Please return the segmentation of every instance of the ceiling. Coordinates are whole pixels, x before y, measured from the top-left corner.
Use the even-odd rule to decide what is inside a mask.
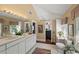
[[[23,18],[32,19],[38,19],[38,18],[42,20],[42,19],[45,20],[52,20],[58,18],[60,18],[68,9],[68,7],[69,9],[71,5],[69,4],[32,4],[34,5],[28,4],[9,4],[11,5],[7,4],[3,4],[1,5],[0,3],[0,10],[5,10],[10,11],[14,14],[21,16],[25,17]]]
[[[46,20],[50,20],[54,19],[59,18],[62,16],[63,16],[64,13],[70,8],[71,4],[34,4],[33,6],[36,12],[38,17],[41,19]]]

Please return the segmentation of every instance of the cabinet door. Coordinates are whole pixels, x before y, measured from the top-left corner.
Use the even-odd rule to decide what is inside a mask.
[[[31,48],[36,44],[36,36],[34,35],[30,38]]]
[[[34,36],[30,37],[30,44],[29,45],[31,49],[34,45],[36,43],[34,41],[34,37],[32,37]]]
[[[0,45],[0,54],[5,54],[5,49],[6,51],[5,46],[6,45],[2,45],[1,47]]]
[[[26,54],[36,43],[36,37],[34,36],[32,36],[27,39],[26,40]]]
[[[18,44],[15,45],[8,48],[7,49],[7,54],[18,54],[19,52],[18,51],[19,49]]]
[[[35,33],[32,39],[34,43],[35,46],[36,43],[36,38],[37,40]]]
[[[26,42],[25,47],[26,45],[25,49],[26,47],[26,53],[30,50],[30,46],[31,42],[30,44],[30,38],[26,38]]]
[[[6,51],[2,51],[1,53],[0,51],[0,54],[6,54]]]
[[[19,54],[25,54],[25,40],[23,40],[23,41],[19,43]]]

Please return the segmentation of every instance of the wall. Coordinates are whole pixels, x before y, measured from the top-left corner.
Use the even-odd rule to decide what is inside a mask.
[[[71,11],[78,5],[76,4],[75,4],[71,6],[65,13],[62,17],[63,22],[66,20],[63,18],[68,17],[68,24],[74,24],[74,22],[71,17]]]
[[[68,24],[74,24],[74,22],[71,17],[71,12],[77,5],[75,5],[75,4],[71,6],[65,13],[62,17],[63,22],[66,20],[63,18],[68,17]],[[52,20],[52,40],[50,41],[55,42],[56,40],[56,33],[54,35],[53,32],[54,30],[56,32],[56,20]],[[37,33],[37,38],[41,41],[45,41],[45,36],[44,32],[42,33]],[[45,26],[44,25],[44,23],[46,22],[42,21],[37,21],[37,24]]]
[[[40,41],[45,41],[45,30],[44,32],[45,28],[44,26],[45,22],[46,21],[40,20],[38,21],[37,22],[37,40]],[[38,33],[38,25],[43,25],[43,33]]]
[[[72,20],[71,13],[71,12],[79,5],[76,4],[72,5],[68,11],[62,16],[62,18],[68,17],[68,24],[74,24],[75,25],[75,19]],[[76,27],[77,26],[74,26],[74,36],[75,42],[77,40],[76,37],[79,36],[79,35],[76,35],[76,29],[75,31]],[[61,20],[65,21],[63,19]]]
[[[47,21],[41,20],[39,21],[37,21],[37,25],[43,25],[43,33],[38,33],[38,26],[37,29],[37,40],[40,41],[46,41],[45,38],[45,22]],[[51,27],[51,42],[55,42],[56,40],[56,20],[52,20],[50,21],[51,25],[50,23]],[[53,33],[54,30],[55,33]]]
[[[55,43],[56,41],[56,20],[52,20],[52,35],[51,33],[52,37],[51,42]]]

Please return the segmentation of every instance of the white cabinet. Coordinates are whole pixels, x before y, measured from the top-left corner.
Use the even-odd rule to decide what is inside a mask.
[[[19,43],[19,54],[25,54],[25,40],[23,40],[23,41]]]
[[[0,47],[0,54],[22,54],[29,53],[33,48],[36,43],[36,36],[32,35],[28,37],[23,37],[19,39],[12,42],[10,42],[1,46]]]
[[[16,40],[16,41],[11,42],[6,45],[7,47],[7,54],[18,54],[19,52],[19,44],[20,40]]]
[[[18,44],[12,46],[8,48],[7,49],[7,54],[18,54],[19,53],[18,49],[19,50]]]
[[[28,52],[30,48],[30,43],[31,45],[30,40],[30,38],[26,39],[26,45],[25,43],[26,48],[25,46],[26,50],[26,54]]]
[[[26,53],[29,53],[33,48],[36,43],[36,36],[33,36],[32,34],[32,36],[27,39],[29,40],[26,40]]]
[[[25,43],[23,42],[23,38],[20,38],[12,42],[11,42],[6,45],[7,46],[7,54],[19,54],[19,49],[21,49],[21,47],[20,46],[22,45],[23,47],[22,47],[23,48],[24,46],[22,45],[22,43]],[[21,44],[21,45],[20,44]]]
[[[6,54],[6,50],[5,50],[1,52],[0,53],[1,54]]]
[[[0,46],[0,54],[5,54],[5,48],[6,50],[5,45],[1,45],[3,46]]]
[[[0,51],[1,53],[4,49],[5,51],[5,45],[1,45],[3,46],[0,46]]]

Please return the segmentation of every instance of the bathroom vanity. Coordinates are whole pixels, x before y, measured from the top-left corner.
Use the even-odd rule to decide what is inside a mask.
[[[8,36],[0,38],[0,54],[25,54],[32,53],[35,48],[36,42],[36,36],[37,35],[33,34],[28,35],[30,34],[24,34],[21,36]]]
[[[25,18],[16,16],[12,14],[7,13],[5,9],[4,11],[0,12],[0,54],[23,54],[27,53],[25,54],[31,53],[33,53],[31,52],[35,49],[36,41],[36,34],[32,34],[32,31],[33,33],[31,26],[32,28],[31,21],[28,21],[28,25],[25,23],[27,23],[27,19]]]
[[[35,49],[36,41],[36,34],[31,34],[33,33],[29,34],[27,34],[31,32],[31,29],[27,28],[28,29],[30,30],[27,32],[22,31],[25,30],[23,29],[27,27],[24,27],[24,24],[23,23],[25,22],[21,21],[15,21],[7,20],[7,23],[5,19],[5,22],[2,23],[1,21],[0,26],[0,54],[23,54],[27,53],[25,54],[31,53],[33,53],[31,52]]]

